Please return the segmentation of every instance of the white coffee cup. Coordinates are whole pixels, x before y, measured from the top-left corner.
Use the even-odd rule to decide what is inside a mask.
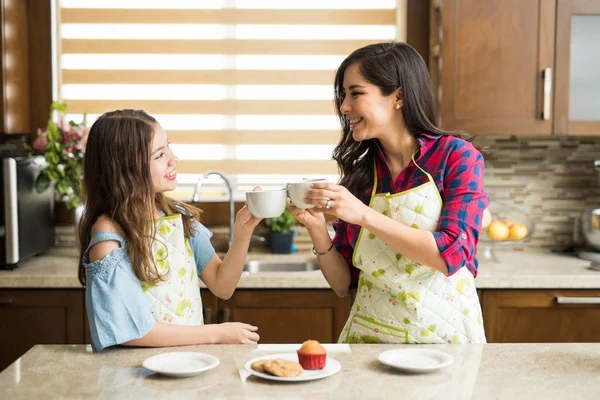
[[[309,179],[296,182],[287,183],[286,188],[290,199],[297,208],[304,209],[309,209],[315,207],[314,205],[308,204],[304,202],[307,192],[310,188],[310,183],[321,182],[326,182],[326,179]],[[325,199],[327,198],[321,197],[313,197],[316,199]]]
[[[278,190],[266,190],[246,192],[246,200],[249,209],[254,216],[260,218],[273,218],[282,215],[285,210],[287,203],[287,190],[283,189]]]

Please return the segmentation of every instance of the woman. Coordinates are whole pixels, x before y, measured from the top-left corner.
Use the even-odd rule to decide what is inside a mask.
[[[474,282],[477,271],[475,252],[480,232],[482,215],[488,204],[488,197],[483,189],[483,157],[471,144],[454,134],[436,127],[434,103],[426,66],[419,54],[406,43],[380,43],[358,49],[343,61],[335,76],[335,100],[344,135],[332,154],[342,174],[340,184],[313,183],[305,201],[318,207],[310,209],[290,208],[298,221],[307,227],[323,274],[338,295],[345,296],[352,290],[359,289],[351,313],[338,341],[353,343],[485,343],[481,309]],[[336,216],[334,241],[329,237],[323,212]]]

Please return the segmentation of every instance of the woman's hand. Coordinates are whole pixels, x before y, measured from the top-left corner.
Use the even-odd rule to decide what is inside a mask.
[[[231,322],[229,323],[223,323],[216,325],[207,325],[210,326],[214,326],[218,331],[218,343],[227,344],[255,344],[260,338],[256,332],[258,328],[255,326],[238,322]]]
[[[247,204],[244,204],[243,208],[236,214],[235,227],[236,230],[240,229],[245,232],[252,232],[255,228],[262,220],[262,218],[258,218],[253,215],[250,211]],[[257,191],[263,190],[259,185],[252,190]]]
[[[289,211],[293,214],[297,221],[304,225],[309,230],[315,230],[323,227],[327,224],[324,216],[322,212],[316,208],[308,209],[301,209],[294,206],[292,202],[290,202]]]
[[[369,209],[364,203],[353,195],[344,186],[326,182],[316,182],[311,184],[305,199],[305,203],[317,206],[312,209],[313,213],[325,213],[333,215],[337,218],[349,223],[359,225],[363,225],[364,216]]]

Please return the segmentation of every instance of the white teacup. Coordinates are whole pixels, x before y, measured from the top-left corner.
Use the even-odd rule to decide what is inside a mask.
[[[306,195],[311,183],[320,182],[326,182],[326,179],[308,179],[297,182],[288,183],[286,186],[288,192],[288,196],[296,207],[302,209],[307,209],[315,207],[314,205],[308,204],[303,201]],[[320,197],[315,197],[315,199],[324,199],[326,198]]]
[[[273,218],[282,215],[285,210],[287,203],[287,192],[284,188],[279,190],[266,190],[246,192],[246,200],[249,209],[254,216],[260,218]]]

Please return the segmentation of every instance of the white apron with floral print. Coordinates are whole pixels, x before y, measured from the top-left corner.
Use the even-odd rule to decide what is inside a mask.
[[[199,279],[196,273],[196,266],[194,256],[189,244],[189,240],[185,238],[182,220],[180,213],[155,219],[156,236],[152,246],[153,257],[159,272],[169,274],[167,280],[154,285],[148,285],[142,282],[142,288],[148,298],[151,312],[156,321],[181,325],[203,325],[202,304],[199,287]]]
[[[465,266],[449,277],[429,267],[420,265],[401,254],[363,227],[360,232],[353,256],[353,264],[361,270],[356,297],[349,317],[339,339],[341,343],[486,343],[480,304],[471,272]],[[417,165],[413,157],[413,163],[427,175],[429,181],[421,186],[395,194],[376,194],[377,182],[377,172],[369,207],[383,214],[414,228],[433,231],[437,228],[442,209],[442,199],[431,176]]]

